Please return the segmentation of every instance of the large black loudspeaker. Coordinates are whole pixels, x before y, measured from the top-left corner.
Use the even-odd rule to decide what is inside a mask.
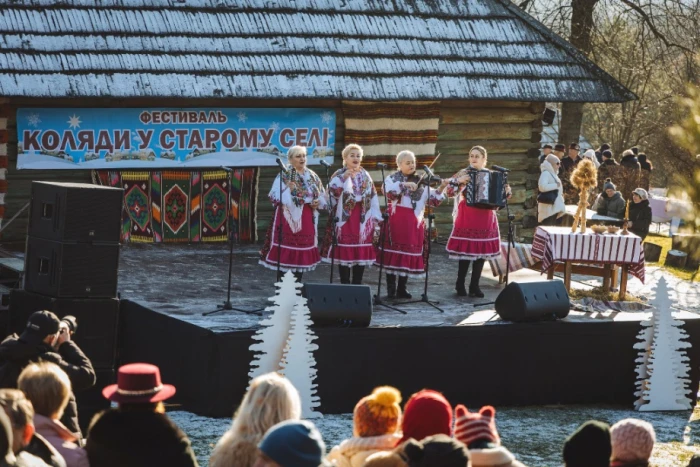
[[[503,320],[518,322],[529,321],[544,321],[564,318],[569,314],[570,306],[569,297],[563,282],[558,280],[523,283],[512,282],[500,293],[495,302],[495,310]]]
[[[344,327],[368,327],[371,321],[373,305],[370,287],[363,285],[346,285],[305,283],[302,289],[302,294],[307,300],[307,304],[310,311],[310,316],[315,326]]]
[[[49,240],[75,242],[105,242],[118,243],[120,239],[121,212],[123,193],[122,189],[79,183],[62,183],[35,181],[32,184],[31,206],[28,235]]]
[[[90,359],[95,368],[112,368],[116,365],[119,312],[119,300],[114,298],[108,299],[65,299],[49,297],[21,290],[16,289],[11,291],[9,308],[10,324],[10,333],[21,333],[25,328],[29,317],[34,311],[47,310],[54,312],[60,319],[69,314],[75,316],[78,322],[77,330],[73,337],[76,343]]]
[[[119,259],[119,244],[99,244],[56,242],[38,238],[28,237],[25,261],[25,290],[40,293],[54,297],[99,297],[106,298],[117,296],[117,275]]]
[[[31,206],[25,260],[25,290],[54,297],[95,298],[116,297],[119,254],[119,237],[123,190],[86,184],[69,183],[33,182]]]

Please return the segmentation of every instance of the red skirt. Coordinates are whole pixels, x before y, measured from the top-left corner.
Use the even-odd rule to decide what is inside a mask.
[[[418,277],[424,276],[425,272],[423,255],[424,247],[424,222],[419,225],[413,210],[408,207],[397,206],[395,212],[389,217],[384,244],[377,247],[377,259],[374,264],[378,266],[383,254],[384,267],[389,274]]]
[[[300,231],[296,233],[292,231],[280,208],[276,208],[274,220],[269,226],[264,244],[260,254],[259,264],[271,269],[276,269],[280,249],[279,244],[278,223],[282,221],[282,236],[283,244],[281,249],[280,266],[281,271],[303,272],[313,270],[320,261],[320,257],[317,246],[316,233],[316,227],[314,221],[313,210],[308,204],[303,207],[301,227]]]
[[[332,225],[329,221],[326,231],[322,256],[323,261],[329,263],[334,254],[334,263],[345,266],[353,266],[358,265],[369,266],[373,264],[376,258],[375,250],[372,242],[373,236],[373,231],[366,235],[361,232],[362,225],[360,223],[362,204],[357,202],[349,218],[342,227],[338,230],[337,237],[337,248],[333,248],[332,241]],[[366,215],[371,215],[368,211]]]
[[[495,211],[486,209],[481,209],[468,206],[463,201],[458,204],[458,213],[446,247],[450,259],[464,260],[493,259],[500,256],[500,239],[499,228]]]

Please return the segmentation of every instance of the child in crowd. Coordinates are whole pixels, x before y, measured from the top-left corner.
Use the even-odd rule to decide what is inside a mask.
[[[399,391],[393,387],[383,386],[375,389],[372,394],[361,399],[355,407],[353,414],[353,438],[345,440],[332,449],[327,459],[339,467],[362,467],[367,457],[379,451],[392,450],[401,438],[399,431],[401,416],[401,396]]]
[[[500,438],[495,425],[495,409],[490,406],[482,407],[478,413],[471,413],[462,405],[458,405],[455,410],[455,438],[463,443],[468,447],[473,467],[525,467],[522,463],[518,462],[515,458],[505,447],[501,446]]]
[[[68,375],[54,363],[43,362],[38,364],[33,363],[24,368],[18,379],[18,387],[26,396],[33,405],[35,413],[33,419],[36,432],[55,448],[65,460],[67,467],[89,467],[87,452],[79,446],[79,439],[59,421],[69,401],[71,393],[71,384]]]
[[[563,451],[563,458],[565,463],[565,467],[610,467],[610,460],[612,452],[610,430],[609,424],[597,421],[588,421],[583,424],[570,436],[565,440]]]
[[[323,467],[332,465],[324,461],[325,453],[325,445],[319,432],[313,423],[308,421],[288,420],[271,427],[258,445],[259,453],[254,467]]]
[[[642,188],[638,188],[633,191],[632,197],[633,203],[630,204],[628,229],[633,233],[639,236],[644,240],[648,234],[650,225],[652,221],[652,212],[648,198],[648,192]]]
[[[649,423],[638,419],[629,418],[620,421],[613,425],[610,430],[612,448],[611,467],[648,467],[656,438],[653,426]]]
[[[418,441],[432,435],[443,434],[448,436],[452,436],[452,408],[450,404],[444,396],[436,391],[425,389],[412,395],[406,404],[404,410],[404,415],[402,423],[402,430],[403,436],[399,443],[400,444],[411,438]]]
[[[466,446],[462,443],[444,434],[440,434],[424,438],[421,443],[414,440],[410,440],[404,445],[403,452],[408,467],[471,467],[470,455]]]
[[[209,467],[225,467],[235,465],[241,467],[251,467],[255,462],[258,451],[257,446],[269,428],[285,420],[299,420],[301,413],[301,404],[298,392],[287,379],[275,373],[269,373],[257,377],[252,381],[249,389],[235,413],[232,426],[217,443],[210,459]]]

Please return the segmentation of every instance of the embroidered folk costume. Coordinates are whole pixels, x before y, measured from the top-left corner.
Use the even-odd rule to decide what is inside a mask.
[[[344,167],[333,174],[328,188],[331,216],[335,215],[338,220],[335,226],[337,238],[337,247],[333,247],[332,234],[330,222],[326,232],[322,255],[322,261],[331,263],[332,254],[335,262],[340,266],[341,283],[350,283],[350,267],[353,268],[352,284],[361,284],[364,267],[372,264],[375,260],[375,252],[373,244],[374,228],[381,219],[381,214],[376,190],[373,182],[368,172],[361,168],[353,175],[346,178],[345,174],[350,168]]]
[[[424,212],[426,204],[437,207],[445,197],[435,190],[428,190],[427,185],[419,183],[420,177],[415,174],[406,175],[399,170],[385,179],[385,190],[388,202],[388,218],[383,245],[378,245],[377,258],[374,265],[379,265],[379,261],[383,259],[383,266],[387,271],[387,285],[390,298],[396,296],[396,275],[399,276],[398,298],[412,298],[406,289],[407,277],[423,277],[425,273],[424,254],[426,237],[425,230]],[[418,184],[415,190],[410,189],[411,184]]]
[[[459,296],[466,296],[465,279],[471,262],[474,262],[469,290],[469,296],[476,297],[484,297],[479,287],[479,281],[485,260],[494,259],[500,257],[500,238],[499,227],[495,211],[490,209],[468,206],[464,192],[470,185],[469,171],[486,171],[485,166],[487,154],[484,148],[477,146],[470,151],[470,159],[471,169],[462,169],[449,179],[443,181],[447,196],[454,197],[455,203],[453,213],[453,228],[446,247],[450,259],[459,260],[459,265],[456,289]],[[506,192],[511,193],[509,188],[506,184]]]
[[[268,229],[265,242],[261,251],[260,264],[271,269],[276,269],[280,247],[278,227],[282,223],[282,241],[280,263],[280,271],[291,271],[297,274],[313,270],[320,261],[317,237],[318,210],[311,205],[316,201],[320,202],[318,208],[325,209],[326,203],[322,182],[316,173],[308,169],[301,173],[290,167],[287,171],[282,173],[282,190],[280,194],[280,174],[276,178],[268,195],[275,208],[274,218]]]

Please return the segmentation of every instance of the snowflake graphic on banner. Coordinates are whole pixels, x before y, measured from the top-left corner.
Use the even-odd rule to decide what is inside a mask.
[[[279,130],[280,125],[279,122],[272,122],[272,123],[269,128],[273,130],[273,134],[278,132]]]
[[[70,128],[72,129],[76,128],[80,128],[80,124],[82,123],[79,116],[76,116],[74,113],[73,116],[69,117],[69,120],[66,122],[68,123]]]
[[[321,118],[324,123],[330,123],[333,117],[332,113],[330,111],[326,111],[326,112],[321,113]]]
[[[34,127],[37,127],[41,121],[38,114],[34,113],[30,114],[27,118],[29,126],[30,125]]]
[[[245,112],[239,112],[237,115],[239,123],[240,122],[246,122],[248,118]]]

